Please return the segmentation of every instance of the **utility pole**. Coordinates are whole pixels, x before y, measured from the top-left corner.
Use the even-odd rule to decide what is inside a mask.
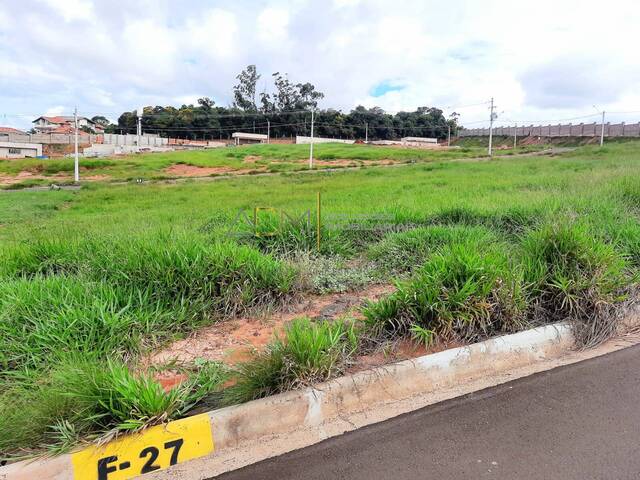
[[[601,135],[600,144],[601,148],[604,144],[604,139],[605,121],[605,112],[603,109],[602,114]]]
[[[309,168],[312,169],[313,167],[313,148],[314,142],[313,144],[314,136],[314,109],[312,109],[311,112],[311,134],[310,149],[309,164]]]
[[[267,126],[268,124],[267,131],[267,144],[271,143],[270,142],[270,122],[271,121],[267,120]]]
[[[514,151],[517,147],[517,124],[516,122],[514,129]]]
[[[448,147],[450,147],[451,135],[451,126],[449,123],[448,128],[447,146]]]
[[[492,156],[493,152],[492,151],[492,143],[493,129],[493,125],[495,118],[494,108],[495,109],[494,103],[494,99],[492,96],[491,100],[490,113],[490,120],[489,139],[489,143],[488,152],[489,156]]]
[[[74,180],[77,184],[79,181],[79,164],[78,141],[78,122],[77,107],[75,107],[74,112],[74,125],[75,129],[74,150]]]
[[[142,133],[142,122],[141,124],[142,118],[143,110],[141,106],[138,110],[137,115],[137,142],[138,150],[140,149],[140,145]]]
[[[365,143],[368,143],[368,123],[365,123]]]

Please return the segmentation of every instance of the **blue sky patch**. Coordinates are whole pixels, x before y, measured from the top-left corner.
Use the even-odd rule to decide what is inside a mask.
[[[388,80],[386,80],[379,83],[373,87],[370,91],[370,95],[373,97],[380,97],[384,95],[389,92],[396,91],[402,91],[407,87],[404,85],[396,84]]]

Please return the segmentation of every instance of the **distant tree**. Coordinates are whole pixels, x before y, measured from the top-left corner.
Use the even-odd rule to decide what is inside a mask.
[[[213,100],[207,97],[202,97],[197,100],[197,102],[202,108],[206,110],[210,110],[214,107],[215,103]]]
[[[295,109],[302,109],[317,108],[318,100],[324,98],[324,94],[322,92],[316,91],[315,86],[308,82],[303,84],[296,84],[295,88],[297,89],[296,102]]]
[[[236,78],[239,83],[234,88],[234,107],[238,108],[245,111],[257,111],[256,98],[256,89],[257,83],[261,76],[257,72],[256,65],[248,65]]]
[[[256,87],[260,77],[254,65],[250,65],[237,76],[238,84],[233,87],[234,101],[230,107],[217,106],[210,97],[200,97],[194,105],[145,107],[142,119],[143,131],[172,137],[198,139],[229,138],[233,131],[251,131],[266,133],[266,121],[270,119],[272,136],[292,136],[310,133],[310,109],[316,109],[315,133],[320,136],[343,138],[364,138],[367,132],[369,139],[394,139],[406,136],[426,136],[446,138],[449,126],[453,132],[458,128],[459,115],[455,112],[446,119],[441,109],[423,106],[412,112],[399,112],[392,115],[377,107],[367,108],[360,105],[348,113],[335,109],[318,109],[318,102],[325,97],[312,83],[292,83],[286,73],[272,73],[273,90],[263,89],[256,105]],[[125,112],[119,117],[117,126],[112,125],[108,127],[119,133],[136,133],[137,113],[133,112]]]
[[[98,115],[91,118],[92,121],[97,124],[100,125],[105,128],[111,124],[111,123],[106,117],[99,115]]]

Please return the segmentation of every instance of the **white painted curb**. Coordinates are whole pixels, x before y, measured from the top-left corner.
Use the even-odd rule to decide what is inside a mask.
[[[213,411],[208,414],[215,444],[215,452],[208,456],[178,464],[168,469],[144,475],[143,479],[202,479],[288,451],[261,451],[255,444],[280,435],[292,435],[304,430],[304,439],[297,443],[295,448],[309,445],[363,426],[367,421],[349,422],[351,417],[355,418],[379,405],[402,401],[465,383],[483,376],[500,373],[563,355],[574,343],[568,324],[556,324],[496,338],[468,346],[456,348],[338,378],[312,388],[290,392],[236,406]],[[75,480],[70,455],[63,455],[56,458],[17,463],[0,468],[0,480]],[[234,462],[227,454],[242,453],[244,448],[257,450],[250,455],[252,461]],[[422,407],[417,402],[414,408],[409,407],[407,411]],[[382,420],[378,417],[368,423]]]

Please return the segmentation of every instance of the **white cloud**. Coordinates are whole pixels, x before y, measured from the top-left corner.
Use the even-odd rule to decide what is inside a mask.
[[[89,20],[93,19],[94,12],[93,9],[93,5],[90,0],[43,0],[46,4],[64,18],[66,22],[77,20]]]
[[[390,6],[388,0],[334,0],[321,5],[310,0],[248,0],[244,2],[185,0],[178,8],[167,0],[24,0],[12,2],[11,21],[0,22],[0,104],[7,113],[41,112],[51,105],[76,105],[85,110],[110,113],[138,107],[140,103],[189,103],[202,95],[212,96],[218,105],[229,103],[236,74],[248,64],[256,64],[262,76],[260,90],[269,83],[272,71],[288,72],[292,82],[311,82],[327,95],[323,105],[349,109],[360,103],[392,110],[413,109],[419,106],[457,106],[482,102],[494,96],[504,119],[566,118],[588,113],[592,104],[615,111],[640,110],[640,63],[636,62],[640,11],[633,0],[619,0],[613,8],[595,9],[578,0],[539,0],[535,8],[515,7],[509,0],[451,0],[444,9],[441,0],[397,0]],[[489,118],[485,106],[460,109],[464,121],[470,122]],[[406,87],[374,99],[369,92],[384,81]]]
[[[126,67],[132,78],[143,84],[148,84],[156,80],[160,76],[162,80],[171,76],[174,72],[176,56],[178,52],[177,37],[171,29],[152,20],[143,19],[127,23],[122,33],[123,49],[118,53],[122,63]]]
[[[55,106],[49,108],[45,110],[44,116],[56,116],[61,115],[69,110],[64,107],[65,106]]]
[[[186,27],[181,33],[186,43],[197,55],[210,57],[216,59],[224,59],[231,58],[241,46],[238,42],[236,35],[238,31],[238,27],[235,14],[227,10],[216,8],[205,12],[202,16],[189,18]]]
[[[289,15],[287,9],[275,8],[266,8],[257,16],[257,26],[258,38],[262,41],[273,46],[279,46],[286,41],[288,35]]]

